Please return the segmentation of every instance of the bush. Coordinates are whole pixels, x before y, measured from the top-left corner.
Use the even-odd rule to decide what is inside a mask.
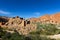
[[[57,26],[53,24],[41,24],[37,23],[37,31],[41,32],[39,33],[41,34],[52,35],[56,34],[56,30],[59,30],[55,27]]]
[[[4,36],[6,32],[7,31],[2,30],[4,29],[0,27],[0,37],[1,39],[3,35]]]
[[[26,35],[21,35],[15,30],[14,29],[15,32],[11,34],[11,33],[4,31],[4,29],[0,27],[0,38],[2,38],[2,40],[54,40],[56,39],[51,39],[46,37],[45,35],[49,35],[58,34],[60,33],[60,29],[59,31],[56,27],[56,25],[50,24],[43,24],[37,23],[37,29],[34,31],[32,33],[31,31],[29,35],[25,36]],[[43,35],[45,36],[40,36]]]
[[[35,35],[32,35],[28,36],[28,39],[31,40],[54,40],[56,39],[51,39],[46,37],[46,36]]]

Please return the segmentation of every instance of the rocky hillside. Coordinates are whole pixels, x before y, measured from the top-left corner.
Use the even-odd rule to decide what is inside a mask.
[[[58,14],[49,15],[45,15],[38,18],[31,18],[27,20],[25,20],[25,19],[18,16],[11,18],[1,16],[3,17],[0,17],[0,26],[4,28],[12,30],[16,30],[21,34],[27,34],[32,31],[36,30],[37,24],[36,23],[40,22],[41,23],[45,23],[58,24],[60,23],[60,13],[56,13]]]
[[[0,25],[4,25],[7,21],[8,23],[9,18],[4,16],[0,16]]]
[[[35,22],[46,23],[58,24],[60,23],[60,13],[56,13],[56,14],[49,15],[45,15],[38,18],[30,18],[31,23],[32,22]]]
[[[3,18],[1,17],[0,19],[3,19],[1,20],[0,25],[2,27],[10,30],[17,30],[20,34],[28,34],[29,32],[34,31],[36,29],[36,24],[32,24],[32,23],[31,24],[29,20],[26,20],[18,16],[12,18],[9,18],[9,19],[8,18],[6,19],[6,18]],[[7,19],[8,19],[8,20]],[[6,20],[6,21],[5,21]]]

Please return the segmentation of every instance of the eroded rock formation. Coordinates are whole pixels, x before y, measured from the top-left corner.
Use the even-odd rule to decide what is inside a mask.
[[[60,13],[56,13],[58,14],[49,15],[45,15],[38,18],[31,18],[30,21],[35,22],[46,23],[58,24],[60,24]]]
[[[36,25],[32,24],[30,22],[29,20],[26,20],[17,16],[12,18],[9,18],[9,20],[5,22],[4,18],[3,18],[3,22],[6,23],[3,25],[1,24],[1,27],[3,27],[3,28],[8,28],[8,29],[17,30],[18,32],[22,34],[28,34],[30,32],[36,29]],[[0,23],[2,23],[1,21]],[[2,21],[2,20],[1,20]]]
[[[38,18],[31,18],[27,20],[24,19],[18,16],[12,18],[0,17],[0,26],[4,28],[4,27],[10,29],[16,30],[21,34],[27,34],[32,31],[36,30],[37,24],[33,24],[37,22],[44,23],[49,23],[56,24],[60,24],[60,13],[56,13],[58,14],[49,15],[45,15]]]

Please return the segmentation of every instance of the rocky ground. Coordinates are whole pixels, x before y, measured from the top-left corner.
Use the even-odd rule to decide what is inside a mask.
[[[13,33],[13,30],[17,30],[19,33],[20,34],[26,35],[30,33],[28,32],[35,31],[37,27],[37,24],[34,23],[39,23],[37,22],[44,24],[45,23],[49,23],[58,25],[60,22],[60,13],[57,14],[51,15],[45,15],[38,18],[31,18],[27,20],[22,18],[18,16],[10,18],[8,17],[0,17],[0,25],[2,28],[9,29],[5,31],[7,31]],[[60,34],[55,35],[49,36],[48,37],[57,39],[60,38]],[[59,26],[58,29],[60,29]]]
[[[32,31],[36,29],[36,24],[34,24],[29,21],[24,19],[17,16],[18,17],[9,18],[9,20],[4,23],[3,22],[5,21],[1,22],[1,27],[5,28],[6,29],[12,30],[16,30],[21,34],[27,34]],[[4,18],[0,18],[3,20],[4,20]],[[6,19],[5,18],[5,20],[6,20]]]

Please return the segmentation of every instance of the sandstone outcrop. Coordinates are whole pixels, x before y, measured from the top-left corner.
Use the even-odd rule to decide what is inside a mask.
[[[46,23],[56,24],[60,24],[60,13],[55,13],[57,14],[49,15],[45,15],[38,18],[30,18],[30,21],[35,22]]]
[[[58,14],[51,15],[50,18],[51,18],[53,23],[58,23],[56,24],[60,23],[60,13],[56,13]]]
[[[6,29],[10,29],[10,30],[17,30],[20,34],[24,34],[25,35],[28,34],[30,32],[36,29],[36,25],[35,24],[31,24],[29,20],[26,20],[22,18],[17,16],[12,18],[9,18],[9,20],[7,22],[5,22],[5,24],[3,25],[1,24],[1,27],[6,28]],[[1,23],[1,22],[0,23]]]
[[[23,35],[30,33],[28,32],[35,31],[37,27],[37,26],[36,22],[45,23],[58,24],[60,24],[60,13],[56,13],[58,14],[49,15],[45,15],[38,18],[31,18],[27,20],[24,19],[18,16],[11,18],[4,17],[0,17],[0,26],[4,28],[13,29],[11,30],[16,30],[21,34],[25,34]]]

